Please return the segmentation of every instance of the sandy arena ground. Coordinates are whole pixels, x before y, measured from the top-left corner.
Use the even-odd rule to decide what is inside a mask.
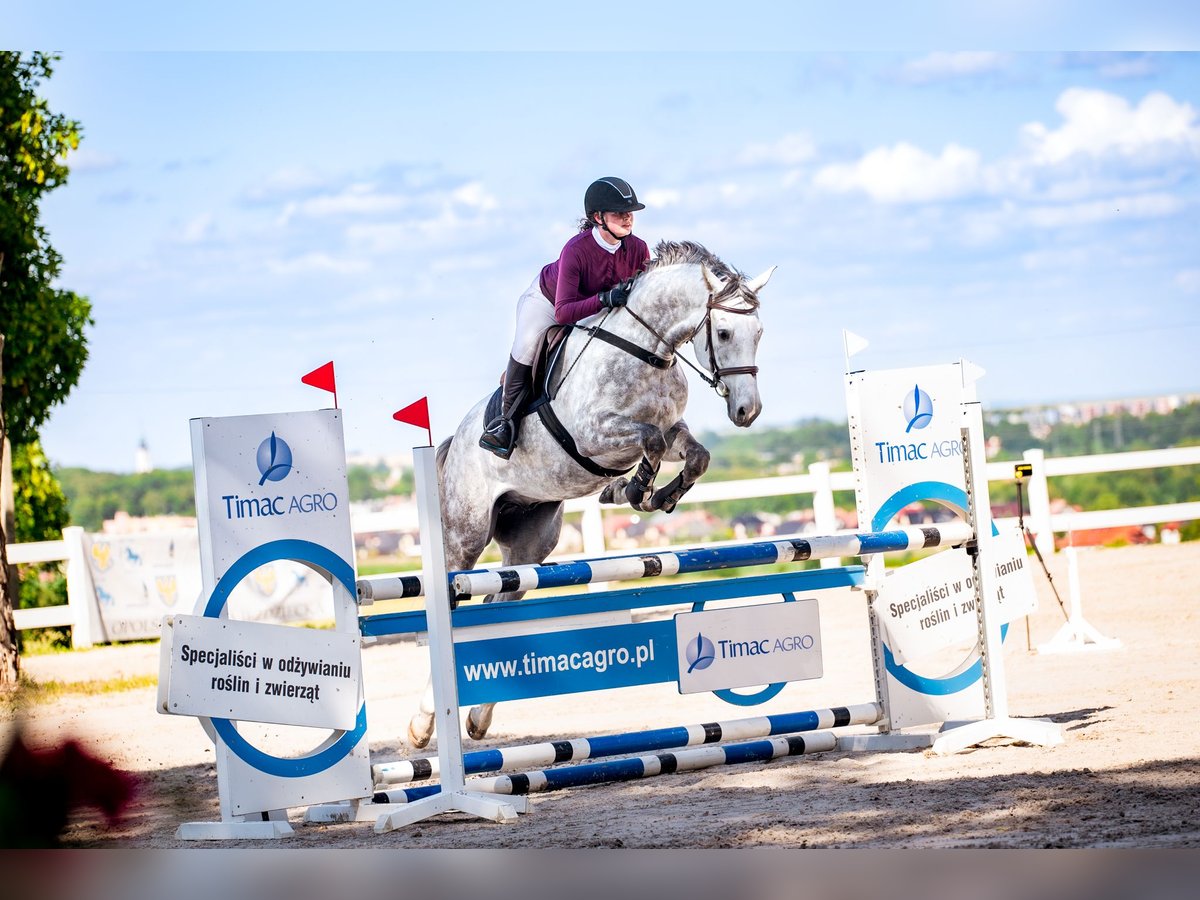
[[[1200,617],[1196,605],[1200,544],[1080,550],[1079,563],[1085,617],[1104,634],[1124,642],[1116,651],[1049,656],[1027,651],[1024,624],[1015,622],[1005,654],[1011,713],[1060,723],[1066,743],[1049,749],[1001,740],[945,758],[922,751],[862,754],[833,753],[535,795],[530,814],[507,826],[452,815],[379,836],[367,822],[305,827],[299,810],[291,811],[296,834],[271,846],[312,848],[889,848],[1200,847],[1200,731],[1196,726]],[[77,737],[92,751],[141,778],[140,798],[124,825],[112,831],[91,811],[78,812],[64,836],[67,847],[176,848],[194,845],[174,839],[178,823],[219,819],[213,748],[195,719],[156,714],[153,688],[88,697],[73,694],[32,708],[26,722],[30,739],[48,743]],[[826,677],[790,686],[766,705],[747,709],[728,706],[710,695],[680,696],[667,684],[500,706],[487,747],[864,702],[873,697],[862,594],[842,592],[821,595]],[[402,735],[428,671],[425,651],[409,641],[366,647],[364,661],[373,761],[406,756]],[[36,679],[70,681],[158,673],[158,645],[136,645],[25,659],[25,670]],[[1065,619],[1044,577],[1034,569],[1041,607],[1030,620],[1033,645],[1049,640]],[[1061,553],[1049,562],[1060,592],[1067,599],[1066,561]],[[6,712],[0,730],[4,744],[14,723]]]

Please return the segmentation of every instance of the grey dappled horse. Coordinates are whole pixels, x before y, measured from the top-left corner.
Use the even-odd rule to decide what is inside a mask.
[[[585,461],[573,459],[535,413],[525,418],[514,454],[505,462],[478,446],[488,399],[473,406],[454,435],[437,449],[447,566],[451,571],[471,569],[493,537],[501,549],[503,566],[541,563],[552,552],[560,537],[563,500],[601,493],[601,502],[629,502],[635,509],[672,511],[679,499],[707,469],[710,455],[691,433],[682,418],[689,394],[685,374],[673,361],[682,344],[692,342],[698,360],[706,361],[711,376],[701,375],[725,400],[730,421],[747,428],[761,411],[754,359],[762,331],[757,293],[766,284],[775,267],[750,281],[695,243],[660,242],[653,259],[634,283],[626,307],[600,313],[583,321],[569,334],[551,386],[552,410]],[[432,688],[427,687],[419,711],[410,721],[409,738],[414,747],[425,747],[433,732]],[[472,738],[482,738],[490,725],[494,704],[483,704],[470,710],[467,727]],[[685,463],[673,482],[655,491],[653,482],[663,459]],[[522,591],[486,598],[499,601],[520,599]],[[639,468],[631,480],[624,477],[635,465]],[[601,325],[603,334],[588,330]]]

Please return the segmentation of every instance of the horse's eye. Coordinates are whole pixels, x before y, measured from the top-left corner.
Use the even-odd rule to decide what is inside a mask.
[[[719,329],[717,332],[717,336],[720,341],[728,341],[731,336],[731,332],[726,329]]]

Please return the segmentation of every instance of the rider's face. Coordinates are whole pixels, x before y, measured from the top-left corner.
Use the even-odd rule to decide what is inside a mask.
[[[634,212],[621,213],[611,212],[602,213],[604,223],[609,231],[616,239],[620,239],[632,233],[634,221]]]

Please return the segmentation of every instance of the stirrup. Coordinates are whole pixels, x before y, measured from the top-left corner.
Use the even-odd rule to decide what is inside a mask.
[[[500,418],[490,423],[479,440],[479,446],[506,461],[511,455],[514,449],[516,441],[516,430],[511,421]],[[505,428],[507,428],[507,435],[505,435]]]

